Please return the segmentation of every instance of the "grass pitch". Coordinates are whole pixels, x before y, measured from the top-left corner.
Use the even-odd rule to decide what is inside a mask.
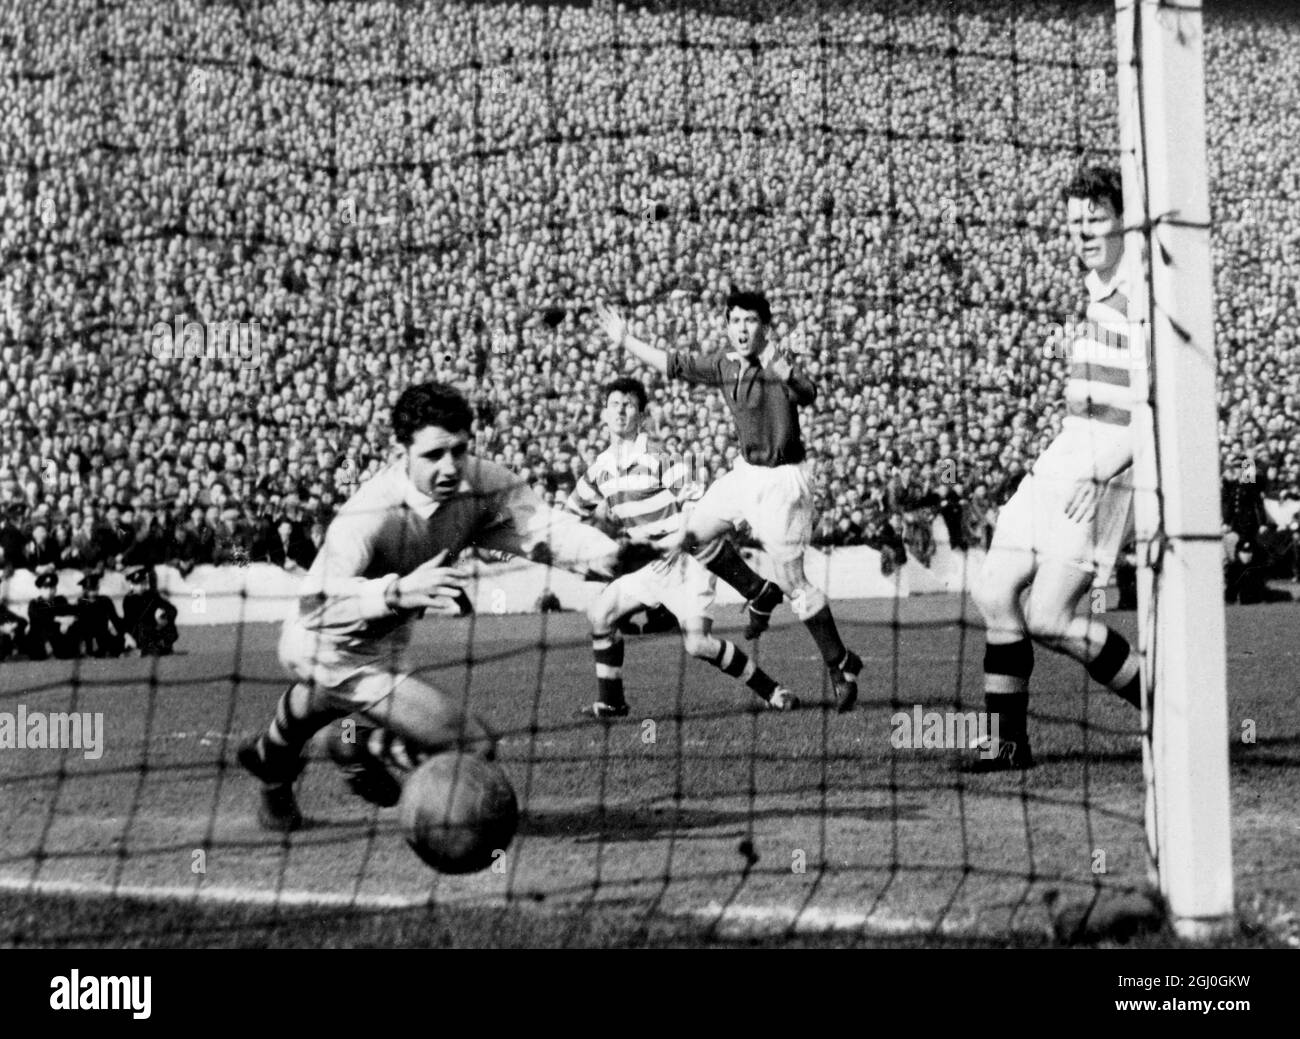
[[[628,637],[625,672],[632,716],[608,727],[572,717],[595,694],[588,639],[579,614],[423,622],[415,640],[426,677],[469,703],[502,736],[501,757],[525,811],[519,834],[497,869],[459,879],[434,875],[404,846],[392,811],[378,811],[348,795],[327,761],[309,767],[298,794],[310,826],[286,841],[255,824],[255,784],[232,763],[237,742],[262,729],[285,682],[275,658],[276,626],[183,628],[180,655],[165,659],[0,665],[0,710],[103,712],[107,749],[93,762],[75,750],[0,750],[0,943],[8,945],[213,946],[647,945],[738,944],[1038,945],[1052,942],[1048,892],[1076,901],[1145,884],[1141,755],[1137,715],[1064,660],[1039,652],[1031,723],[1038,768],[1024,775],[970,776],[955,772],[952,751],[895,749],[890,718],[897,712],[981,709],[982,631],[956,596],[888,602],[840,602],[836,608],[846,640],[867,660],[861,705],[853,715],[836,716],[812,642],[786,612],[759,645],[760,662],[804,697],[805,709],[790,715],[756,712],[748,695],[708,666],[684,657],[676,636]],[[1300,944],[1300,703],[1296,696],[1300,605],[1228,608],[1235,870],[1246,945]],[[737,640],[740,615],[727,611],[717,630]],[[1114,614],[1111,619],[1131,637],[1133,615]],[[1255,743],[1239,740],[1246,721],[1253,722]]]

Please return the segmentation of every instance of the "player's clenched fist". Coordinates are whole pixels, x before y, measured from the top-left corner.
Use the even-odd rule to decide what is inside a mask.
[[[627,334],[627,323],[618,312],[606,304],[598,304],[596,310],[603,330],[616,346],[622,346]]]
[[[443,565],[448,553],[444,550],[427,562],[406,575],[392,582],[385,593],[385,601],[392,610],[428,609],[438,613],[456,614],[460,609],[456,602],[464,589],[464,583],[468,575],[460,569]]]

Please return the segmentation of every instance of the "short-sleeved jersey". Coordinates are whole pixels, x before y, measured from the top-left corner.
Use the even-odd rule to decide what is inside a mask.
[[[633,441],[613,444],[599,455],[580,479],[566,502],[568,511],[582,517],[591,517],[603,502],[622,532],[637,540],[652,540],[675,531],[679,524],[682,503],[699,498],[704,489],[693,481],[685,458],[667,456],[647,434],[642,433]]]
[[[742,457],[752,465],[770,467],[803,462],[806,454],[799,427],[797,406],[812,404],[817,391],[809,378],[796,369],[787,383],[757,361],[735,352],[699,355],[669,350],[667,357],[668,377],[720,388],[735,419]]]

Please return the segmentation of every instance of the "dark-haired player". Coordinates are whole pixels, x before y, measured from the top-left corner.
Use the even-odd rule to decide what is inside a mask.
[[[643,607],[666,606],[680,621],[684,648],[691,655],[743,682],[769,709],[792,710],[798,706],[797,698],[773,679],[734,644],[711,633],[715,578],[691,555],[680,553],[672,560],[660,559],[609,583],[588,608],[599,698],[582,712],[604,720],[628,715],[622,676],[624,645],[617,626],[619,619]],[[692,481],[684,460],[667,456],[642,428],[648,396],[642,383],[625,376],[606,384],[604,420],[612,441],[580,479],[565,505],[572,513],[590,520],[603,508],[618,532],[636,543],[653,544],[676,532],[683,521],[683,507],[703,491]]]
[[[386,766],[408,767],[428,754],[457,747],[490,755],[494,741],[483,725],[466,713],[459,700],[414,675],[405,655],[414,620],[426,611],[456,615],[465,575],[443,562],[470,545],[528,557],[540,549],[558,565],[612,576],[618,553],[616,542],[570,515],[547,507],[521,479],[502,466],[469,455],[471,411],[465,398],[449,387],[430,382],[406,389],[392,410],[391,423],[399,458],[356,490],[331,522],[320,550],[301,587],[299,602],[285,624],[278,654],[295,682],[283,695],[266,733],[240,747],[239,762],[264,783],[259,819],[266,828],[289,832],[303,822],[291,786],[304,767],[303,749],[315,732],[355,712],[372,726],[352,745],[335,740],[330,752],[344,768],[353,791],[376,804],[393,805],[400,795],[400,784]]]
[[[842,643],[826,596],[806,579],[802,561],[813,531],[813,492],[810,465],[800,433],[797,408],[814,402],[816,387],[787,354],[766,343],[771,320],[770,306],[763,294],[733,291],[726,303],[728,351],[701,355],[658,348],[630,336],[624,319],[606,306],[599,311],[604,330],[614,343],[664,375],[719,388],[735,419],[740,446],[734,469],[714,482],[683,525],[678,538],[680,546],[747,597],[752,620],[748,638],[758,635],[783,594],[790,596],[795,615],[807,626],[828,669],[840,712],[851,710],[856,702],[862,661]],[[744,521],[776,567],[777,584],[738,571],[725,553],[727,534]]]
[[[1146,363],[1145,339],[1138,330],[1131,337],[1122,225],[1123,201],[1118,172],[1096,167],[1081,171],[1062,191],[1071,250],[1086,272],[1084,282],[1088,298],[1085,322],[1072,327],[1064,339],[1069,374],[1065,392],[1067,411],[1060,434],[1042,454],[998,516],[992,543],[974,589],[974,599],[986,621],[985,686],[987,708],[1000,716],[997,748],[981,747],[982,759],[970,763],[974,770],[1026,769],[1033,765],[1026,720],[1034,641],[1082,662],[1093,679],[1138,707],[1140,656],[1123,637],[1090,614],[1075,615],[1078,604],[1093,583],[1105,585],[1131,518],[1133,372]]]

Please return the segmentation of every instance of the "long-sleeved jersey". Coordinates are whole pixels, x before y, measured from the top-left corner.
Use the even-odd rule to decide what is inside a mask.
[[[470,456],[457,495],[440,503],[420,493],[411,483],[400,463],[391,465],[363,484],[338,512],[301,587],[297,606],[290,620],[314,632],[332,653],[377,655],[409,640],[409,627],[420,611],[390,609],[384,597],[388,586],[446,550],[453,555],[471,546],[530,557],[539,546],[546,546],[548,558],[557,565],[582,572],[616,551],[616,544],[599,531],[582,524],[576,517],[548,507],[519,477],[502,466]]]
[[[683,458],[669,456],[643,432],[635,440],[613,444],[599,455],[580,479],[565,504],[567,510],[583,518],[590,518],[604,502],[610,517],[620,530],[635,541],[652,540],[675,531],[680,523],[681,504],[702,496],[703,488],[692,480],[688,464]]]

